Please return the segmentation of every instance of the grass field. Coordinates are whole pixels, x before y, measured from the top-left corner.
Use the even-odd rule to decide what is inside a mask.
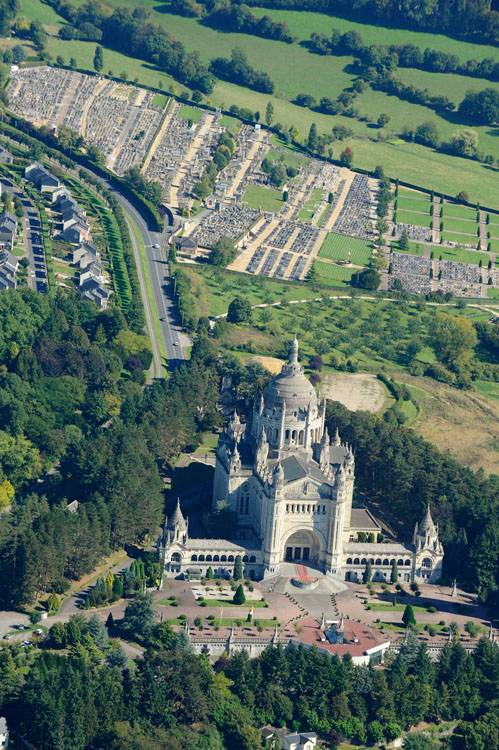
[[[298,215],[298,220],[306,222],[310,221],[315,213],[322,199],[322,193],[323,191],[319,188],[314,188],[311,195],[303,205]]]
[[[409,211],[401,210],[397,209],[396,214],[396,219],[398,223],[409,224],[425,227],[430,227],[431,217],[429,213],[426,214],[413,211]]]
[[[354,265],[366,266],[370,260],[371,254],[371,246],[369,242],[339,234],[329,233],[319,251],[319,257],[337,260],[350,260]]]
[[[155,94],[153,98],[153,105],[163,109],[165,108],[169,100],[169,99],[166,95],[160,94]]]
[[[453,242],[461,244],[476,246],[478,241],[476,234],[474,236],[469,234],[447,231],[446,227],[446,223],[444,221],[444,230],[442,234],[444,241]]]
[[[425,200],[409,197],[404,196],[397,197],[397,210],[405,210],[418,212],[428,214],[430,214],[430,210],[431,204],[429,199]]]
[[[435,257],[440,258],[441,255],[443,260],[451,260],[464,263],[479,264],[482,260],[482,265],[486,268],[491,256],[487,253],[478,251],[468,250],[464,248],[457,247],[453,248],[447,248],[434,246]]]
[[[443,222],[445,231],[455,232],[465,234],[469,234],[477,237],[478,224],[474,221],[470,221],[463,219],[459,219],[451,217],[443,216],[441,220]]]
[[[190,121],[194,123],[198,122],[201,118],[203,114],[202,110],[193,107],[187,106],[183,106],[177,112],[178,116],[185,120]]]
[[[409,241],[409,247],[406,251],[400,248],[398,242],[395,241],[391,243],[391,246],[395,252],[398,252],[415,255],[422,256],[425,254],[425,249],[424,245],[419,243]]]
[[[350,281],[353,274],[356,273],[356,269],[339,266],[333,263],[329,264],[321,261],[315,261],[314,266],[317,280],[320,284],[329,285],[335,287],[350,286]]]
[[[478,163],[432,152],[427,148],[403,142],[391,135],[389,141],[378,141],[376,130],[352,118],[324,115],[293,105],[290,100],[298,93],[307,92],[319,98],[325,95],[334,97],[352,81],[348,58],[321,57],[311,54],[298,44],[290,45],[241,34],[225,34],[203,27],[195,19],[183,18],[159,11],[153,0],[146,0],[143,4],[152,10],[152,20],[163,26],[190,49],[199,49],[203,61],[213,57],[214,52],[227,55],[235,45],[247,51],[250,62],[269,73],[276,83],[276,92],[272,97],[224,82],[218,82],[208,102],[224,107],[234,104],[263,112],[269,99],[274,106],[275,120],[296,128],[301,138],[306,137],[311,123],[316,122],[319,132],[330,132],[331,126],[342,124],[353,129],[355,135],[341,146],[350,145],[354,152],[354,164],[369,170],[382,163],[387,174],[442,192],[455,194],[465,187],[473,200],[479,200],[485,205],[497,205],[494,171]],[[436,120],[442,137],[448,137],[455,128],[454,124],[435,115],[432,110],[405,102],[378,92],[368,91],[357,98],[361,113],[374,120],[384,111],[392,117],[388,130],[396,131],[408,124],[414,127],[428,119]],[[104,51],[104,71],[113,70],[115,74],[126,72],[128,77],[155,87],[161,82],[163,88],[174,93],[185,91],[185,87],[151,65],[109,50]],[[300,27],[296,35],[307,39],[311,28],[324,32],[324,27],[359,28],[366,38],[386,41],[386,28],[352,23],[320,14],[291,12],[294,28]],[[497,51],[490,47],[452,40],[442,36],[390,29],[390,40],[414,38],[417,44],[455,51],[464,59],[475,56],[497,56]],[[53,56],[74,57],[78,65],[91,70],[96,44],[48,37],[48,49]],[[481,151],[492,154],[495,148],[492,128],[478,128]],[[40,18],[40,9],[48,9],[38,0],[29,0],[23,12],[29,18]],[[110,4],[135,8],[133,0],[111,0]],[[49,9],[47,23],[52,26],[60,18]],[[276,11],[265,11],[272,15],[281,13]]]
[[[268,188],[255,184],[250,184],[246,189],[243,200],[246,204],[252,208],[259,209],[265,211],[278,212],[283,206],[282,193],[281,191]]]
[[[441,211],[443,218],[452,217],[472,221],[476,221],[476,209],[467,206],[448,203],[444,202],[441,207]]]

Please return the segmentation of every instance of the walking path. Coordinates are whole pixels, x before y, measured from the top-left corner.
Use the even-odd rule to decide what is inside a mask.
[[[162,139],[170,124],[171,120],[177,109],[178,105],[175,100],[169,99],[165,109],[165,113],[162,121],[147,153],[141,168],[142,173],[145,174],[150,163]]]

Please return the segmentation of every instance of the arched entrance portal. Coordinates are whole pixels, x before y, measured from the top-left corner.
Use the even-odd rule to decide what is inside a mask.
[[[316,535],[311,530],[301,530],[294,533],[285,541],[283,559],[288,562],[300,562],[309,563],[313,565],[317,565],[319,560],[320,550],[320,544]]]

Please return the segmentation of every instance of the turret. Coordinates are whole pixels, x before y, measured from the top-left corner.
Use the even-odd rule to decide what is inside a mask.
[[[281,490],[284,485],[284,471],[282,466],[280,462],[278,462],[275,467],[273,473],[272,482],[275,493]]]
[[[255,469],[261,473],[265,468],[267,462],[269,450],[269,445],[268,443],[265,429],[264,428],[260,434],[257,447],[255,454],[255,461],[254,463]]]
[[[430,550],[440,553],[442,550],[441,544],[438,537],[438,526],[434,522],[431,515],[430,505],[428,504],[425,515],[419,526],[416,526],[414,536],[415,537],[414,542],[418,552],[423,549]]]
[[[177,497],[177,502],[175,510],[168,520],[167,527],[167,534],[170,542],[177,542],[183,544],[187,543],[188,535],[188,524],[181,511],[179,499]]]
[[[333,443],[333,445],[337,447],[341,445],[341,441],[340,439],[338,427],[336,427]]]

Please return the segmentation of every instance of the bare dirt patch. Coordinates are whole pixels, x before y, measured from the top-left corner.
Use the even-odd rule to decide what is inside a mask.
[[[324,375],[320,387],[320,393],[328,399],[338,401],[353,412],[361,410],[376,413],[383,408],[387,395],[385,387],[374,375],[366,373],[340,373]]]
[[[448,450],[455,459],[475,470],[482,468],[488,473],[499,473],[499,404],[471,391],[462,391],[423,377],[419,378],[400,374],[396,378],[407,383],[419,408],[419,415],[411,425],[415,432],[431,442],[443,451]]]
[[[269,356],[253,356],[250,361],[259,363],[272,374],[277,374],[281,372],[282,367],[284,363],[284,360]]]

